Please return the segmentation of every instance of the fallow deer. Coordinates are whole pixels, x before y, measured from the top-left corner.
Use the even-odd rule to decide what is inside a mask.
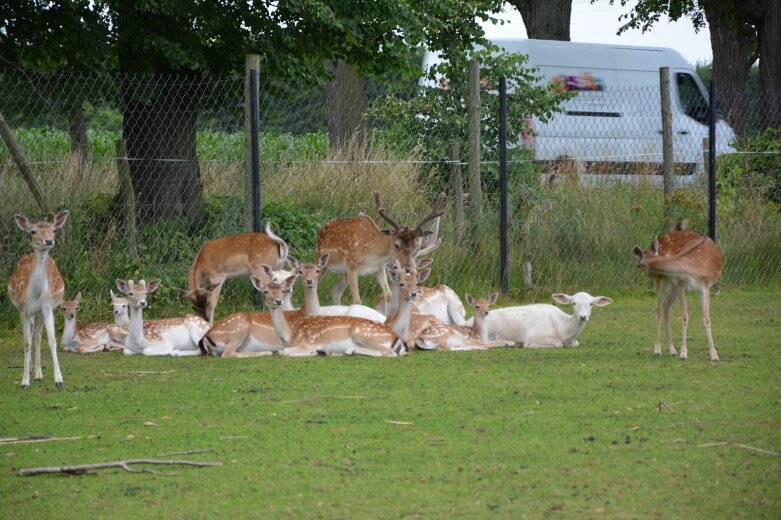
[[[67,300],[63,302],[61,309],[64,319],[64,326],[61,341],[63,350],[75,353],[87,354],[101,352],[105,350],[115,350],[124,348],[124,338],[126,338],[129,319],[126,298],[117,297],[111,292],[114,319],[114,323],[96,322],[81,326],[77,325],[77,315],[82,293],[78,293],[74,300]]]
[[[452,325],[441,323],[427,328],[421,332],[416,340],[416,346],[423,350],[444,350],[449,351],[472,350],[483,350],[488,348],[512,346],[513,342],[505,340],[489,340],[485,322],[489,312],[489,307],[495,303],[498,297],[498,293],[494,292],[487,298],[480,298],[476,299],[469,294],[465,294],[465,299],[475,309],[472,327]]]
[[[289,323],[281,309],[283,291],[292,287],[295,277],[291,277],[282,284],[270,283],[262,289],[277,333],[288,346],[279,354],[289,356],[313,356],[319,353],[338,355],[396,356],[404,352],[406,348],[402,339],[407,335],[407,329],[409,325],[411,300],[417,295],[417,286],[416,275],[404,272],[401,276],[402,301],[398,313],[383,324],[360,318],[344,316],[312,316],[302,319],[295,328]],[[259,283],[255,277],[252,282]]]
[[[573,312],[572,316],[551,304],[533,304],[501,308],[491,312],[485,323],[487,337],[492,340],[507,340],[516,345],[529,348],[544,347],[577,347],[579,343],[577,338],[590,318],[593,306],[603,307],[612,303],[612,299],[604,296],[592,296],[585,292],[579,292],[571,296],[563,293],[556,293],[551,296],[556,303],[573,305]],[[467,321],[468,326],[473,324],[473,318]]]
[[[316,243],[316,254],[318,258],[327,253],[330,257],[327,269],[341,276],[332,291],[333,304],[340,304],[342,295],[348,284],[352,295],[352,303],[361,304],[358,281],[358,275],[375,275],[382,289],[387,316],[390,297],[390,291],[385,273],[386,262],[397,259],[403,267],[414,266],[414,257],[420,246],[419,239],[433,232],[422,229],[426,223],[443,215],[441,209],[446,194],[441,193],[430,212],[418,224],[414,229],[399,226],[387,213],[382,205],[379,192],[374,192],[375,203],[379,214],[393,228],[389,230],[381,230],[372,218],[366,215],[360,215],[354,218],[340,219],[327,222],[318,233]],[[430,242],[436,243],[436,236]]]
[[[62,304],[64,297],[64,281],[56,264],[48,252],[55,246],[55,232],[64,225],[69,212],[65,210],[54,216],[53,222],[32,222],[26,216],[19,214],[14,215],[15,222],[20,229],[30,235],[34,252],[20,258],[8,282],[9,299],[19,312],[24,338],[24,370],[21,384],[22,388],[29,388],[32,340],[35,339],[35,380],[40,382],[43,378],[41,364],[41,342],[42,326],[46,327],[48,344],[51,353],[55,385],[59,389],[63,389],[63,380],[57,356],[57,344],[55,333],[54,310]]]
[[[318,258],[317,263],[309,263],[299,264],[295,258],[289,256],[288,261],[293,269],[293,273],[299,277],[304,289],[304,315],[309,316],[350,316],[363,318],[382,323],[386,322],[386,317],[376,310],[361,304],[320,306],[318,294],[318,287],[320,278],[324,272],[329,260],[329,254],[324,254]],[[272,281],[280,282],[272,277]],[[267,272],[270,278],[271,273]]]
[[[198,344],[209,328],[209,323],[200,317],[189,315],[183,318],[174,318],[143,321],[143,310],[147,305],[147,298],[148,294],[155,291],[162,282],[158,279],[152,280],[147,284],[143,279],[136,283],[131,280],[116,279],[116,286],[127,296],[129,307],[129,320],[128,333],[123,351],[127,355],[137,354],[141,353],[147,356],[163,355],[178,356],[200,355]]]
[[[724,265],[720,250],[713,240],[694,231],[683,229],[683,224],[679,224],[678,228],[655,239],[647,250],[643,251],[636,245],[633,250],[638,266],[648,275],[654,279],[657,298],[656,315],[656,336],[653,353],[657,356],[661,354],[661,319],[665,322],[668,352],[672,357],[677,353],[673,343],[670,318],[670,309],[677,295],[680,299],[682,327],[682,336],[680,348],[680,359],[687,359],[688,355],[686,334],[688,325],[687,290],[696,290],[700,292],[702,305],[703,323],[707,337],[711,362],[718,362],[719,358],[712,336],[709,308],[709,289],[720,277]]]
[[[204,244],[190,267],[188,279],[189,287],[187,291],[180,291],[181,295],[191,300],[194,310],[212,325],[214,320],[214,312],[225,280],[246,275],[260,276],[262,264],[275,266],[275,270],[284,267],[289,248],[286,242],[271,231],[270,222],[266,222],[265,233],[255,232],[241,233],[208,241]],[[206,287],[200,287],[205,279]]]

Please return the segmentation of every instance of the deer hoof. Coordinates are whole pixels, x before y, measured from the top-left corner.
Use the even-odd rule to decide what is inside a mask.
[[[29,388],[29,384],[21,384],[20,387],[24,390],[28,389]]]
[[[64,386],[63,382],[57,382],[55,383],[58,390],[63,390]]]

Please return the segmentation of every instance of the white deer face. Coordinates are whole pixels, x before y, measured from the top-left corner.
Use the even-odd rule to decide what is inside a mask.
[[[564,304],[569,304],[573,306],[573,315],[583,322],[585,322],[589,320],[594,305],[601,307],[611,304],[613,299],[603,296],[594,297],[585,292],[579,292],[572,296],[562,293],[556,293],[551,296],[557,303]]]

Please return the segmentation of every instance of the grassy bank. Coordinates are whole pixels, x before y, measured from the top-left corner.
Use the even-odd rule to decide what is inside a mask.
[[[616,295],[615,304],[595,311],[578,348],[548,350],[500,349],[486,352],[418,353],[399,359],[334,358],[288,359],[145,358],[106,354],[92,356],[60,355],[66,390],[56,392],[45,354],[44,382],[19,390],[22,356],[19,333],[0,332],[1,437],[49,435],[76,439],[0,446],[0,516],[76,518],[332,517],[523,518],[777,518],[781,506],[781,352],[778,348],[780,289],[764,291],[724,290],[712,302],[714,333],[722,362],[711,365],[696,299],[690,297],[689,361],[652,356],[654,297]],[[154,457],[222,462],[212,468],[154,467],[177,475],[130,474],[116,468],[96,475],[18,477],[19,468]],[[189,450],[204,450],[190,455],[160,455]]]

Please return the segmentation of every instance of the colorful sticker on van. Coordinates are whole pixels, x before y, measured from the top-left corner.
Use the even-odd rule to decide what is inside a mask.
[[[588,72],[582,72],[578,75],[567,75],[563,74],[556,76],[551,79],[551,83],[556,90],[565,91],[600,91],[604,90],[605,86],[602,78],[596,77]]]

